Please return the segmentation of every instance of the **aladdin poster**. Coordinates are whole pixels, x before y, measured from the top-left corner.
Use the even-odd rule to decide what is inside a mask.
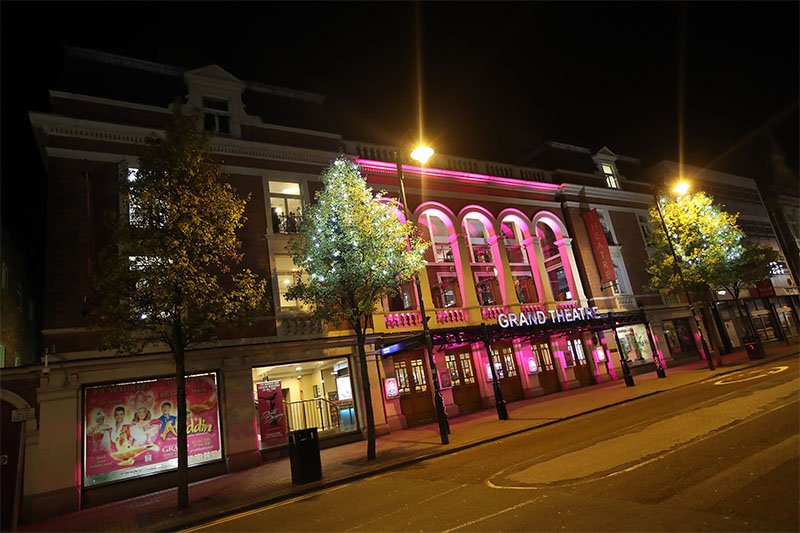
[[[257,390],[259,421],[259,426],[262,448],[286,444],[286,423],[284,409],[281,381],[277,380],[257,383]]]
[[[174,378],[162,379],[85,388],[85,434],[84,469],[86,486],[146,475],[177,468],[177,391]],[[190,465],[221,459],[221,452],[216,380],[213,374],[186,377],[188,461]]]

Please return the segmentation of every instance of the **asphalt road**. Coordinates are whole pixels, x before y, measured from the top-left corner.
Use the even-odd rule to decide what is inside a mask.
[[[800,371],[797,356],[664,393],[338,487],[212,522],[190,531],[780,531],[800,532]]]

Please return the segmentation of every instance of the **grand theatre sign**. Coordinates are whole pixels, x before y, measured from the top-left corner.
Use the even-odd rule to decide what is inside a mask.
[[[541,310],[518,313],[510,313],[498,315],[498,323],[501,328],[520,327],[534,325],[543,325],[549,322],[554,324],[601,318],[597,307],[582,307],[580,308],[567,308],[545,311]]]

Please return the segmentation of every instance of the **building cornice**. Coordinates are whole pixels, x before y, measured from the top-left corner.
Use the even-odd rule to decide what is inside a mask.
[[[162,130],[88,120],[35,112],[30,112],[29,116],[34,127],[41,128],[50,135],[136,145],[143,145],[148,137],[155,135],[164,135]],[[334,152],[314,149],[300,148],[220,137],[213,137],[211,144],[211,150],[213,154],[243,157],[258,159],[326,166],[337,156]],[[48,152],[52,149],[48,147]]]

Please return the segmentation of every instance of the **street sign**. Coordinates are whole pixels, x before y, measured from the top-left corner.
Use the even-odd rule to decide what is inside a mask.
[[[35,419],[35,407],[29,407],[25,408],[17,409],[12,411],[12,422],[18,422],[30,420]]]
[[[423,333],[412,337],[406,338],[398,342],[381,348],[380,351],[381,355],[385,357],[394,353],[411,350],[420,347],[424,344],[424,338]]]

